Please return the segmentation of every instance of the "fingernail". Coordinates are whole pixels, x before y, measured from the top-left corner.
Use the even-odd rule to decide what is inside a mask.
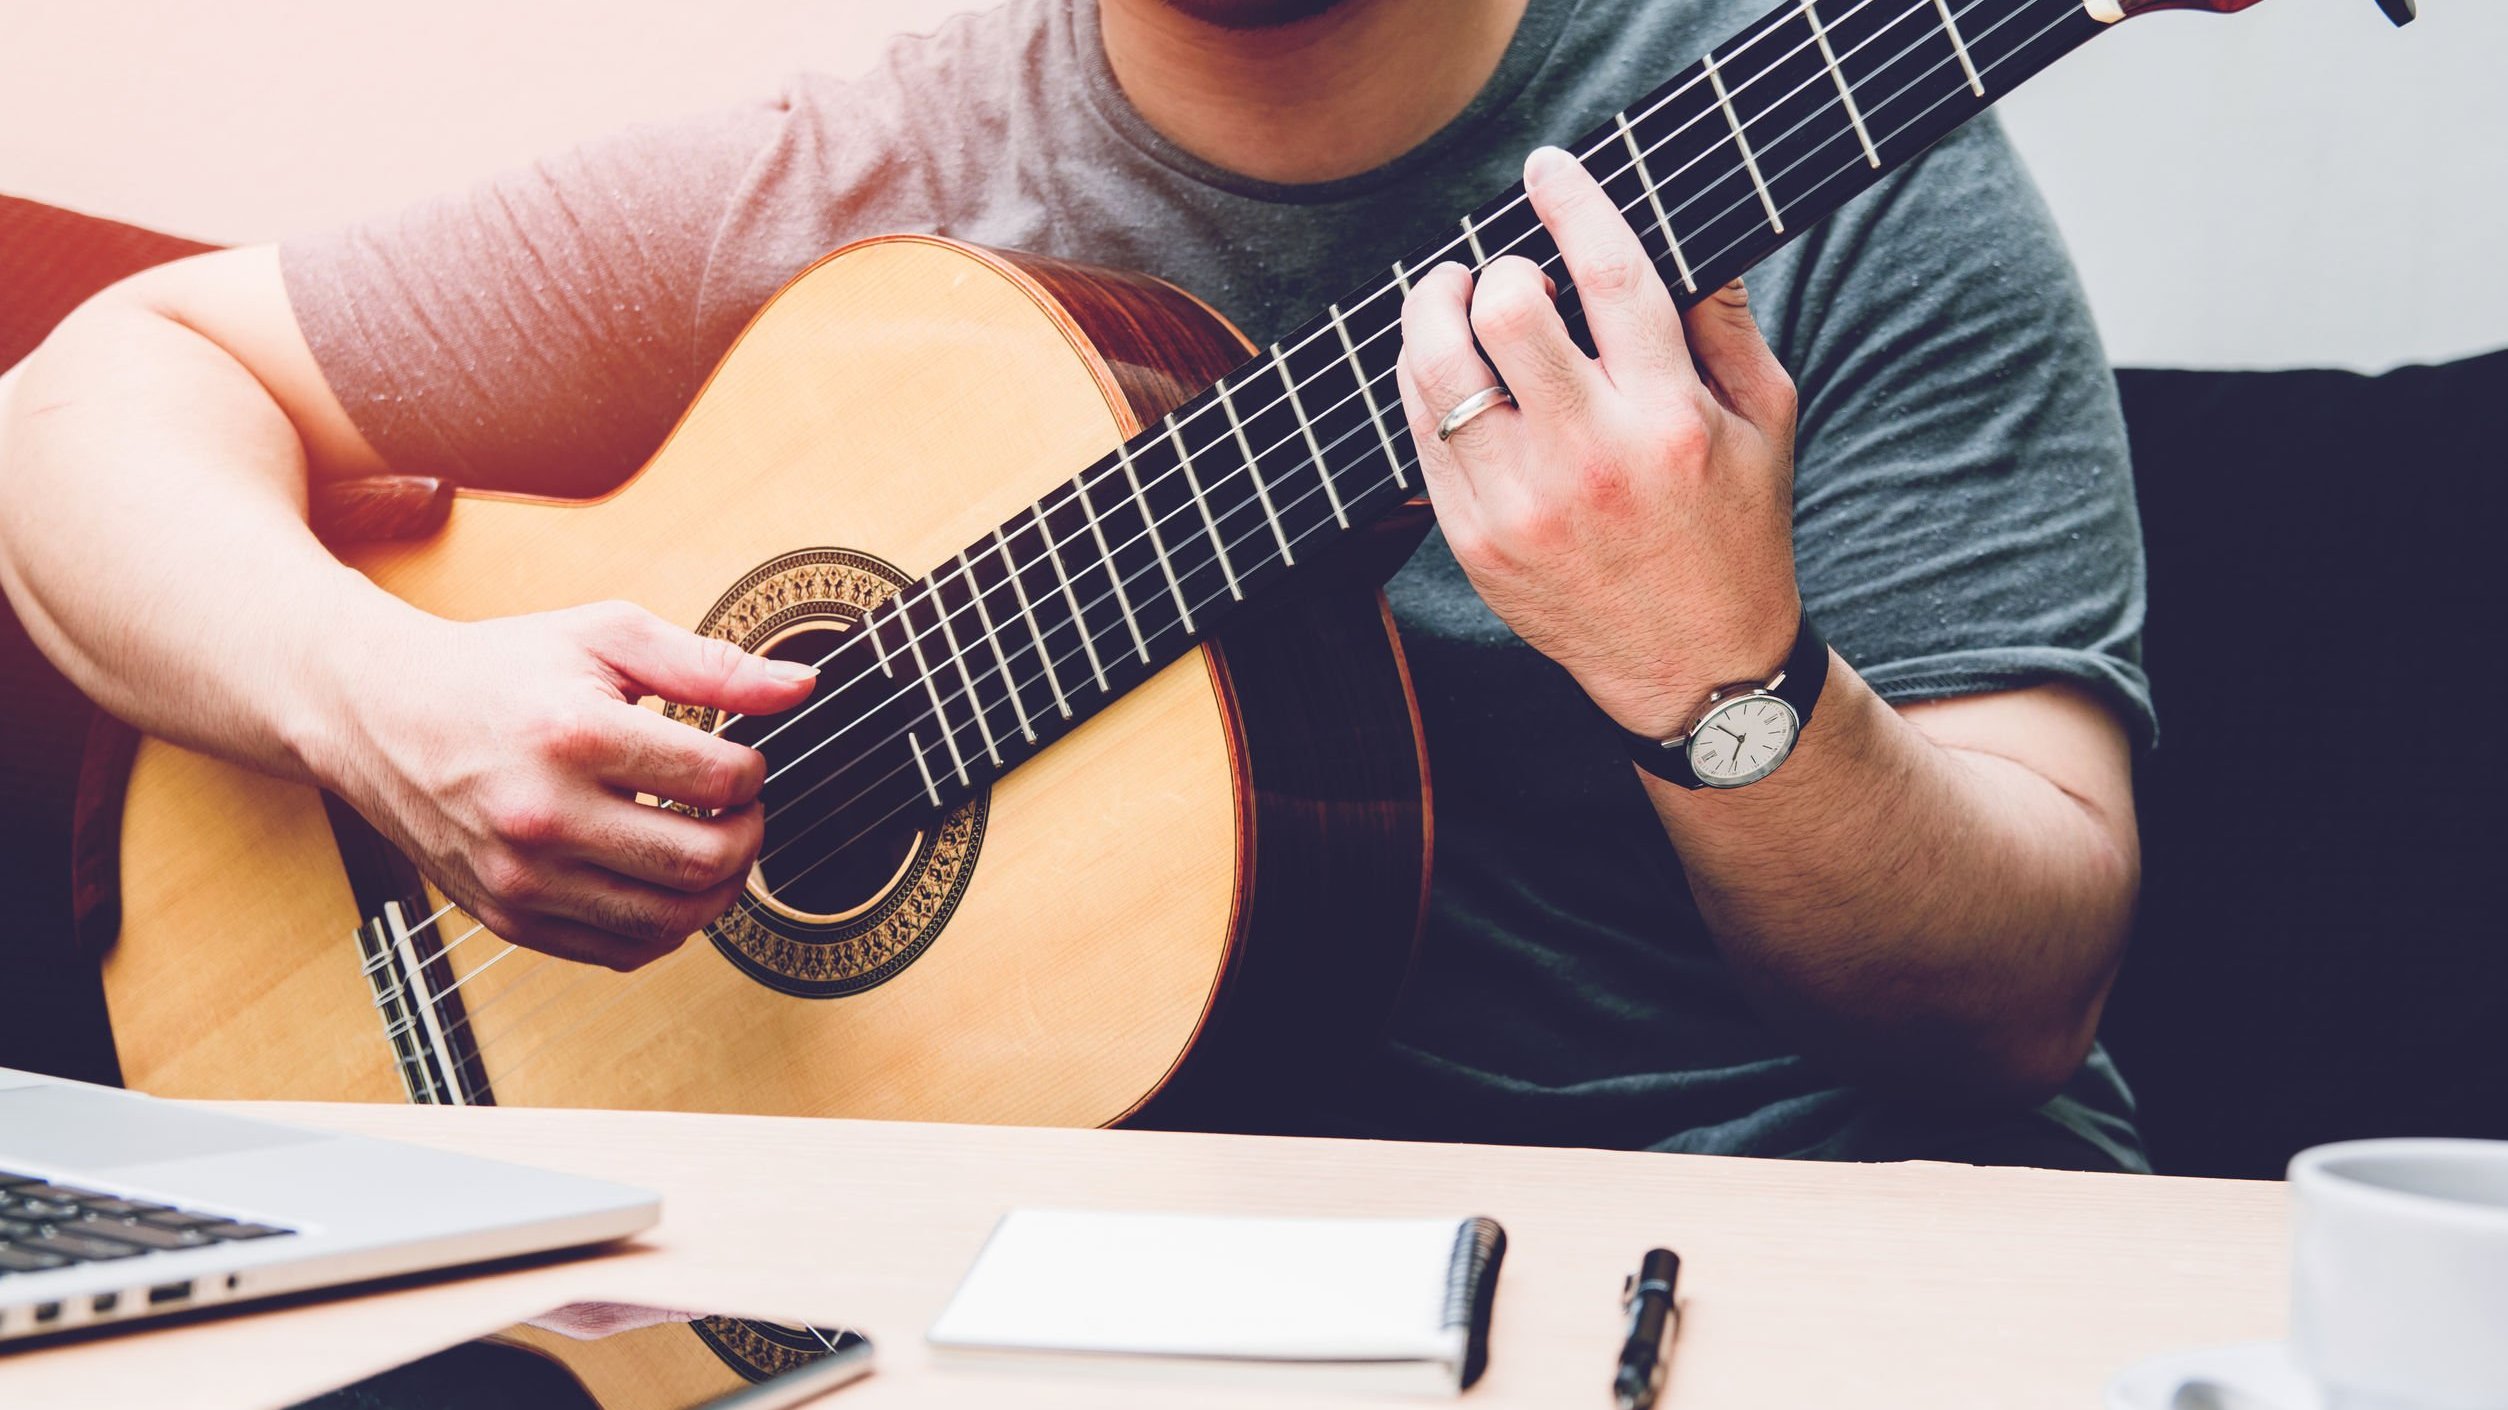
[[[1542,184],[1562,174],[1575,161],[1565,151],[1555,146],[1537,147],[1528,157],[1525,166],[1525,181],[1528,187]]]
[[[766,670],[772,679],[781,684],[797,684],[815,679],[819,673],[816,666],[805,662],[781,660],[768,660]]]
[[[1739,304],[1747,304],[1749,297],[1744,279],[1737,277],[1724,286],[1721,292],[1733,302]]]

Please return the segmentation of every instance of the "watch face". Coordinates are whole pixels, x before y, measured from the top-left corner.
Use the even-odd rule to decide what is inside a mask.
[[[1691,768],[1706,786],[1729,788],[1755,782],[1773,772],[1788,756],[1795,743],[1799,723],[1791,706],[1771,695],[1751,693],[1713,706],[1691,737],[1689,748]]]

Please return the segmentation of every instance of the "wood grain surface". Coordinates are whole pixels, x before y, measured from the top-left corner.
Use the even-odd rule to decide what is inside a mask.
[[[1021,1205],[1252,1213],[1493,1215],[1509,1229],[1488,1377],[1461,1402],[1484,1407],[1602,1407],[1621,1326],[1615,1296],[1643,1248],[1661,1242],[1683,1254],[1683,1320],[1664,1403],[1669,1409],[2088,1410],[2108,1376],[2150,1354],[2284,1334],[2286,1198],[2280,1185],[1912,1164],[1853,1166],[1587,1151],[642,1113],[274,1105],[239,1110],[636,1182],[665,1194],[665,1222],[625,1252],[0,1356],[0,1406],[236,1408],[278,1404],[573,1299],[620,1299],[860,1327],[878,1343],[879,1371],[823,1402],[840,1410],[892,1407],[1331,1407],[1389,1402],[1232,1389],[1198,1381],[1068,1378],[935,1368],[921,1338],[998,1216]]]

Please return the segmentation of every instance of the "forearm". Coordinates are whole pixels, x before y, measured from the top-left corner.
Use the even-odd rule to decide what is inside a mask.
[[[1755,1001],[1812,1049],[1865,1079],[1998,1097],[2042,1092],[2067,1078],[2088,1046],[2129,923],[2139,864],[2132,821],[2007,756],[1940,743],[1878,698],[1851,670],[1836,662],[1825,694],[1793,757],[1770,779],[1739,791],[1693,793],[1648,780],[1655,806],[1682,858],[1701,912]],[[2099,707],[2073,697],[2059,707],[2094,714]]]
[[[323,646],[354,632],[360,619],[392,610],[393,601],[328,555],[305,525],[306,461],[302,440],[287,416],[248,370],[213,340],[135,300],[107,295],[78,311],[0,387],[0,585],[42,650],[102,707],[147,731],[282,775],[304,777],[307,734],[320,709]]]

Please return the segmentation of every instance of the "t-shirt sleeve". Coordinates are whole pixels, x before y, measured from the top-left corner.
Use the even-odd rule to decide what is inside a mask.
[[[1843,655],[1884,698],[1903,703],[2070,680],[2106,698],[2140,747],[2157,734],[2150,689],[2140,661],[2145,572],[2127,445],[2113,379],[2073,269],[2044,203],[1991,119],[1972,124],[1840,214],[1807,249],[1785,318],[1800,321],[1802,339],[1769,328],[1805,395],[1799,422],[1796,509],[1799,577],[1808,607]]]
[[[392,468],[489,488],[564,495],[595,494],[621,480],[653,452],[708,370],[700,348],[699,301],[712,247],[752,168],[776,141],[790,111],[781,99],[667,124],[641,126],[393,215],[282,243],[280,256],[288,296],[317,362],[350,416]]]

